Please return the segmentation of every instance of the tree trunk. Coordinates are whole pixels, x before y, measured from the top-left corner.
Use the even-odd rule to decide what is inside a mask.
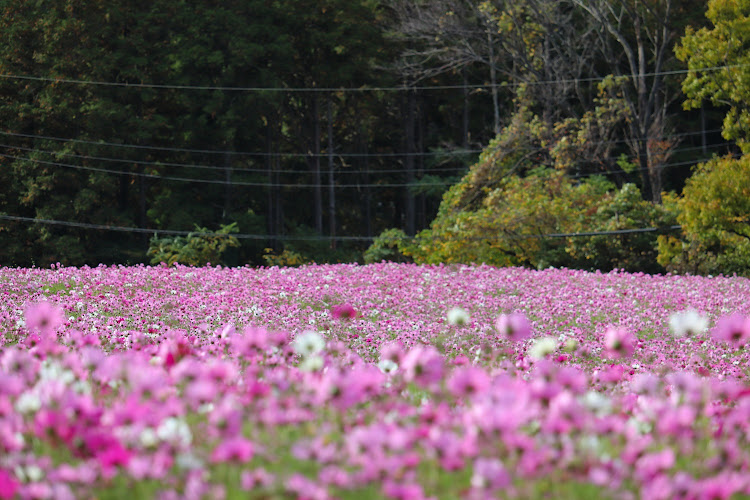
[[[499,101],[497,83],[497,74],[494,56],[494,46],[491,32],[488,28],[487,33],[487,39],[489,51],[490,65],[490,77],[494,116],[494,135],[497,136],[500,132],[501,128],[500,123]]]
[[[468,81],[465,67],[461,69],[463,88],[462,132],[462,146],[465,150],[469,150],[469,144],[470,140],[469,133],[469,121],[470,117],[469,112],[469,96]]]
[[[232,167],[231,169],[232,159],[231,154],[225,152],[224,157],[225,183],[224,196],[224,205],[222,218],[224,222],[228,222],[232,208]]]
[[[266,133],[266,149],[268,154],[266,159],[268,186],[267,197],[267,215],[266,219],[267,231],[269,238],[267,244],[269,248],[276,252],[280,249],[279,242],[276,236],[279,232],[276,199],[276,179],[275,170],[277,160],[274,156],[274,140],[273,125],[269,119],[267,126]]]
[[[423,94],[419,100],[419,105],[417,111],[418,114],[417,143],[416,151],[420,153],[425,151],[425,134],[426,126],[425,122],[426,118],[424,100]],[[416,227],[419,231],[427,226],[426,199],[425,193],[421,191],[417,196],[417,208]],[[425,172],[425,159],[424,155],[419,155],[416,160],[417,179],[422,179]]]
[[[329,181],[329,231],[331,239],[330,248],[336,249],[336,222],[335,205],[336,207],[335,192],[334,161],[333,126],[333,107],[332,96],[329,94],[327,101],[327,111],[328,159]]]
[[[415,233],[415,197],[412,189],[415,179],[415,128],[416,98],[414,89],[409,89],[407,92],[405,116],[405,161],[404,159],[406,183],[404,194],[405,229],[406,235],[413,236]]]
[[[364,187],[362,188],[363,194],[361,198],[361,203],[362,225],[365,229],[365,235],[369,238],[373,236],[372,213],[371,214],[372,201],[371,203],[372,192],[370,186],[369,163],[369,159],[367,155],[368,151],[366,134],[360,118],[361,114],[357,113],[358,125],[357,150],[361,154],[359,162],[362,176],[361,177]]]
[[[146,228],[147,224],[147,212],[146,189],[146,178],[142,175],[138,175],[138,228]],[[148,244],[149,237],[146,233],[142,233],[142,242],[147,249],[149,242]],[[143,174],[143,167],[139,165],[136,165],[136,173]]]
[[[320,146],[321,138],[320,109],[319,98],[316,93],[313,97],[313,129],[314,134],[313,141],[313,156],[312,160],[313,178],[314,210],[314,223],[317,233],[323,235],[323,218],[322,183],[320,163]]]

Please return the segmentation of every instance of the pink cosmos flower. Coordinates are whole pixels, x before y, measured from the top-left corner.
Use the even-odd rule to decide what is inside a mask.
[[[211,455],[211,463],[224,462],[236,462],[245,463],[252,459],[254,448],[253,443],[241,436],[227,439],[220,443],[214,450]]]
[[[383,492],[386,497],[398,500],[421,500],[426,499],[422,487],[418,484],[414,484],[410,483],[402,484],[391,481],[387,481],[383,486]]]
[[[296,494],[299,500],[328,500],[330,496],[325,488],[317,483],[300,474],[294,474],[288,478],[285,485],[288,492],[291,493]]]
[[[260,488],[270,487],[274,482],[274,476],[263,468],[259,468],[251,471],[244,471],[242,472],[240,481],[242,490],[251,491]]]
[[[17,491],[19,486],[18,482],[14,480],[12,475],[8,472],[0,468],[0,499],[10,499],[14,497]]]
[[[675,463],[675,455],[671,448],[666,448],[661,451],[646,454],[639,458],[635,465],[636,469],[636,473],[644,483],[652,480],[659,475],[667,471],[673,467]]]
[[[486,372],[482,369],[474,366],[459,367],[454,370],[452,376],[448,379],[447,384],[448,390],[455,396],[459,398],[469,396],[483,392],[489,385],[490,379]]]
[[[503,465],[501,461],[496,458],[492,458],[478,457],[474,464],[474,473],[471,480],[472,486],[479,489],[487,490],[494,492],[509,486],[511,482],[511,477],[507,470]]]
[[[635,336],[625,329],[619,328],[610,328],[605,332],[604,339],[604,354],[610,358],[628,358],[632,356],[635,349],[636,340]]]
[[[64,314],[60,307],[46,301],[42,301],[35,304],[29,305],[25,310],[25,320],[27,328],[33,332],[39,332],[44,336],[52,335],[58,327],[64,323]]]
[[[412,381],[424,387],[438,383],[442,378],[444,370],[444,359],[434,346],[416,346],[409,351],[404,357],[403,362],[403,368],[405,375],[406,381]]]
[[[358,316],[358,314],[351,304],[346,303],[334,306],[333,307],[331,312],[333,319],[350,319],[354,318]]]
[[[744,345],[750,338],[750,318],[747,318],[738,313],[720,318],[711,333],[712,337],[717,340],[730,342],[738,346]]]
[[[501,335],[512,341],[519,341],[529,337],[531,334],[531,324],[524,314],[516,312],[514,312],[508,315],[503,314],[498,317],[495,323],[496,328]]]
[[[387,360],[391,361],[397,365],[401,364],[405,355],[404,351],[403,346],[400,342],[394,341],[386,344],[380,349],[381,359]]]

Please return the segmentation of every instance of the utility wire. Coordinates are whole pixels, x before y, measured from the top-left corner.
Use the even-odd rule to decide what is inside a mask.
[[[162,151],[188,153],[272,157],[302,157],[307,158],[317,156],[313,153],[274,153],[252,152],[242,152],[226,150],[209,150],[178,148],[157,146],[125,144],[121,143],[64,138],[52,136],[16,133],[0,131],[0,135],[53,141],[95,145],[100,146]],[[420,156],[434,156],[453,155],[458,156],[483,152],[485,149],[470,150],[460,150],[449,152],[441,152],[437,151],[429,152],[399,153],[336,153],[335,156],[342,157],[391,157]],[[723,129],[711,129],[704,131],[687,132],[658,137],[663,140],[693,136],[719,132]],[[596,145],[609,144],[622,144],[630,141],[624,139],[603,141],[592,141],[588,143]],[[328,157],[327,152],[316,155],[322,158]]]
[[[223,166],[177,163],[127,159],[76,154],[50,150],[31,148],[6,144],[0,144],[0,148],[46,154],[57,157],[66,157],[106,162],[123,163],[131,165],[147,165],[161,167],[174,167],[226,172],[227,167]],[[399,173],[405,172],[403,168],[399,169],[335,169],[334,172],[338,175],[348,175]],[[673,154],[706,149],[716,149],[734,144],[731,142],[724,142],[705,146],[694,146],[682,148],[677,148],[671,151]],[[453,167],[425,167],[426,174],[437,172],[456,172],[465,170],[467,166],[457,166]],[[229,167],[232,171],[240,173],[270,173],[266,168]],[[305,169],[278,169],[272,171],[275,173],[303,174],[310,173],[310,168]],[[602,173],[613,173],[626,172],[625,170],[609,171]],[[635,159],[637,155],[626,155],[629,160]],[[620,156],[605,158],[611,160],[619,160]],[[321,174],[328,174],[329,170],[321,170]],[[596,174],[581,174],[573,177],[592,175]],[[370,154],[369,157],[378,157],[378,154]]]
[[[67,157],[107,162],[124,163],[131,165],[148,165],[162,167],[173,167],[222,171],[226,171],[227,167],[212,165],[191,164],[116,158],[85,155],[17,146],[8,144],[0,144],[0,148],[37,153],[42,153],[57,157]],[[403,169],[335,170],[336,174],[387,173],[403,173]],[[230,167],[232,171],[243,173],[269,173],[269,168]],[[310,168],[305,169],[274,169],[273,173],[288,173],[301,174],[310,173]],[[454,167],[427,167],[428,172],[443,171],[459,171],[468,167],[462,166]],[[379,157],[380,155],[372,153],[367,157]],[[329,172],[326,170],[321,170],[321,174]],[[341,155],[336,154],[333,156],[340,157]]]
[[[6,158],[21,161],[26,161],[37,164],[70,169],[136,177],[200,184],[208,184],[255,187],[272,187],[305,188],[329,187],[329,184],[299,183],[250,182],[221,179],[206,179],[166,176],[155,174],[117,170],[49,161],[0,153],[0,158]],[[335,189],[393,188],[412,187],[426,187],[447,186],[456,183],[449,179],[438,182],[389,183],[371,183],[335,184]],[[649,167],[641,167],[629,171],[625,169],[570,175],[571,179],[598,175],[612,175],[618,173],[630,173],[638,171],[647,171]],[[707,157],[675,163],[662,164],[661,169],[696,164],[709,160],[713,157]]]
[[[213,180],[166,176],[161,175],[108,169],[41,160],[22,157],[0,153],[0,157],[39,164],[72,169],[138,177],[182,182],[202,184],[212,184],[238,186],[307,188],[328,187],[328,184],[282,183],[249,182],[241,181],[228,181],[224,179]],[[369,188],[435,186],[446,186],[454,183],[447,180],[443,182],[399,183],[369,183],[336,185],[336,189],[345,188],[351,188],[356,189]]]
[[[326,158],[328,153],[315,154],[311,153],[283,153],[249,152],[226,150],[214,150],[194,149],[118,143],[101,141],[82,140],[41,135],[13,133],[5,131],[0,131],[0,135],[46,140],[94,145],[99,146],[161,151],[203,154],[211,154],[264,157],[297,157],[304,158],[315,157]],[[339,157],[369,157],[373,156],[390,157],[419,156],[436,156],[453,155],[457,156],[478,153],[482,153],[482,149],[473,150],[440,151],[401,153],[334,153]]]
[[[567,233],[522,234],[461,238],[430,238],[435,241],[498,241],[502,239],[533,239],[587,237],[659,232],[669,232],[682,228],[679,224],[657,228],[653,227],[603,231],[595,231]],[[180,235],[216,235],[216,233],[206,233],[191,231],[152,229],[106,225],[33,218],[0,214],[0,218],[5,220],[91,229],[138,233]],[[230,234],[230,236],[240,239],[267,240],[271,239],[297,241],[325,241],[336,240],[359,241],[371,241],[376,237],[360,236],[310,236],[239,234]],[[415,237],[407,237],[405,238],[393,238],[393,240],[404,239],[411,240]]]
[[[519,83],[507,83],[472,85],[465,84],[459,85],[413,86],[404,85],[398,86],[376,86],[372,87],[365,85],[358,87],[258,87],[224,86],[178,85],[143,83],[135,83],[85,80],[53,77],[45,77],[25,75],[0,74],[0,78],[12,80],[21,80],[83,85],[174,90],[215,91],[261,92],[291,92],[300,93],[309,92],[313,93],[322,92],[354,92],[358,93],[367,92],[391,91],[436,90],[476,89],[486,89],[506,87],[510,88],[522,85],[547,85],[565,83],[578,83],[602,81],[611,76],[574,79],[547,80]],[[646,73],[637,75],[618,75],[629,79],[633,76],[646,77],[679,75],[691,73],[719,71],[725,69],[741,68],[748,67],[748,64],[737,64],[691,69],[686,69]]]

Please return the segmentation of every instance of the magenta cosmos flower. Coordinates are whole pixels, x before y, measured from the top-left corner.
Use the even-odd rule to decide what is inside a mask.
[[[28,306],[25,310],[25,320],[27,328],[33,332],[39,332],[44,335],[52,335],[58,327],[63,324],[64,320],[63,312],[61,308],[46,301],[42,301]]]
[[[332,317],[335,319],[351,319],[356,317],[357,313],[351,304],[347,303],[334,306],[331,311]]]
[[[531,334],[531,325],[526,316],[521,313],[514,312],[508,315],[504,314],[498,317],[495,323],[496,328],[501,335],[510,340],[515,341],[519,341],[529,337]]]
[[[0,499],[10,499],[14,497],[19,486],[18,482],[14,480],[13,476],[8,472],[0,468]]]
[[[611,358],[628,358],[632,356],[635,349],[636,340],[635,336],[625,329],[619,328],[610,328],[605,332],[604,339],[604,350],[606,355]]]
[[[744,345],[750,338],[750,318],[747,318],[738,313],[720,318],[711,333],[712,337],[717,340],[726,341],[734,344],[740,346]]]

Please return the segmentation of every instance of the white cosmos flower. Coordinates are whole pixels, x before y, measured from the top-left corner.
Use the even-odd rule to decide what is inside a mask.
[[[157,434],[152,428],[147,427],[142,430],[139,436],[139,442],[143,447],[150,448],[157,445],[159,441]]]
[[[695,336],[696,335],[704,332],[708,326],[708,319],[692,309],[690,309],[672,315],[669,320],[670,328],[675,337]]]
[[[581,403],[588,409],[600,416],[606,415],[610,413],[612,408],[612,403],[610,399],[604,395],[596,391],[590,390],[585,395],[580,398]]]
[[[14,406],[17,412],[24,414],[29,413],[34,413],[41,408],[41,400],[39,396],[35,393],[27,391],[21,394],[16,401]]]
[[[393,361],[389,359],[381,359],[377,366],[383,373],[388,374],[394,373],[398,368],[398,364]]]
[[[323,368],[324,362],[323,358],[317,355],[306,356],[300,364],[299,367],[300,370],[309,372],[318,371]]]
[[[470,320],[470,315],[463,309],[458,307],[454,307],[448,311],[447,315],[448,323],[452,325],[462,326],[468,324]]]
[[[536,340],[532,346],[529,349],[528,353],[530,357],[537,359],[541,359],[550,354],[556,350],[558,346],[557,340],[552,337],[544,337]]]
[[[304,357],[311,356],[317,354],[323,350],[325,346],[325,341],[321,335],[318,332],[310,330],[305,330],[293,340],[293,347],[296,353]]]
[[[158,437],[163,441],[178,445],[187,446],[192,442],[192,434],[187,424],[183,420],[173,417],[169,417],[160,424],[156,432]]]

